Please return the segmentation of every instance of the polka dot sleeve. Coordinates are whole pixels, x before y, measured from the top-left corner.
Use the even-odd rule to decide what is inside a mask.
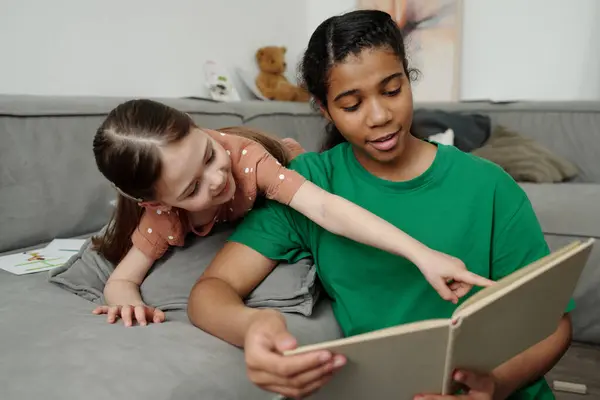
[[[256,180],[257,190],[268,198],[275,200],[283,204],[288,205],[300,187],[306,180],[302,175],[281,165],[274,157],[259,144],[253,144],[247,147],[248,155],[248,162],[255,166]]]
[[[151,259],[156,260],[160,259],[166,252],[171,245],[182,246],[182,226],[178,215],[174,212],[168,213],[149,209],[144,212],[137,228],[134,231],[131,238],[134,246]]]

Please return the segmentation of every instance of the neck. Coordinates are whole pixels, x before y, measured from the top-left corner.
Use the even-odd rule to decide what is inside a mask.
[[[401,151],[397,157],[387,162],[383,162],[375,160],[362,152],[354,149],[355,156],[359,162],[368,172],[377,177],[386,180],[398,182],[407,181],[416,178],[427,170],[431,165],[435,157],[437,149],[435,145],[419,139],[409,134],[405,139]]]
[[[215,206],[208,209],[196,212],[189,212],[189,218],[193,226],[197,227],[205,225],[213,221],[213,220],[217,214],[219,206]]]

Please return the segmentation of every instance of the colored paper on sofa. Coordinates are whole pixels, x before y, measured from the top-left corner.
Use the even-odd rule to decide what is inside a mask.
[[[46,247],[0,257],[0,268],[17,275],[21,275],[46,271],[63,265],[74,255],[75,255],[86,240],[74,239],[55,239]]]

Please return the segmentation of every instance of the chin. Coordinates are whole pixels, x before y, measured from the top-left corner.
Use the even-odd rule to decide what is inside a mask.
[[[369,157],[375,161],[385,164],[389,163],[393,163],[397,161],[403,156],[405,147],[402,143],[398,143],[395,147],[387,151],[380,151],[372,149],[369,149],[368,153]]]

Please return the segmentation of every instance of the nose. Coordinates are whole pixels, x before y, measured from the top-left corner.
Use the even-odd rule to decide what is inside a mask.
[[[212,196],[218,195],[221,191],[226,182],[226,174],[220,170],[216,170],[206,175],[209,175],[204,178],[207,179],[209,190]]]
[[[386,125],[392,118],[392,114],[388,107],[386,107],[384,103],[377,99],[373,99],[368,103],[367,116],[367,124],[371,127],[377,127]]]

